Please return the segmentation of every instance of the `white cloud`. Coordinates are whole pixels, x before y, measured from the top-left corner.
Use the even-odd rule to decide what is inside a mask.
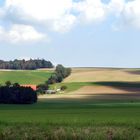
[[[112,14],[112,13],[116,15],[116,16],[121,15],[119,14],[123,11],[125,4],[125,0],[111,0],[109,4],[108,5],[109,12]]]
[[[92,22],[101,21],[105,19],[106,15],[106,5],[101,2],[101,0],[85,0],[74,4],[74,6],[75,10],[79,12],[80,16],[81,19],[85,22]]]
[[[130,25],[137,28],[140,28],[140,0],[133,0],[135,1],[131,1],[126,4],[124,10],[122,12],[123,17],[125,26],[128,25]]]
[[[131,0],[126,2],[125,0],[113,0],[109,3],[108,7],[109,11],[110,14],[114,15],[116,19],[115,18],[115,23],[116,25],[113,24],[113,29],[118,30],[125,28],[128,28],[133,27],[139,29],[140,29],[140,7],[139,9],[140,5],[140,0]]]
[[[3,17],[5,13],[6,12],[2,9],[4,8],[0,8],[0,19],[3,18]]]
[[[72,5],[72,0],[41,0],[6,0],[6,8],[10,8],[11,12],[16,11],[18,11],[30,17],[37,19],[37,20],[56,19],[63,15],[71,9]]]
[[[2,24],[0,30],[1,40],[7,40],[12,42],[31,41],[36,41],[41,40],[46,38],[47,31],[60,32],[67,32],[72,29],[75,25],[85,23],[89,23],[93,24],[107,20],[110,16],[110,15],[114,17],[115,22],[120,23],[117,25],[126,27],[126,25],[135,27],[140,28],[140,0],[134,0],[130,1],[122,0],[110,0],[110,2],[105,4],[100,0],[82,0],[78,1],[70,0],[5,0],[5,4],[0,10],[0,19]],[[43,33],[36,31],[36,27],[42,31]],[[115,30],[118,28],[114,26]],[[114,22],[110,23],[114,25]]]
[[[65,15],[64,17],[54,21],[52,24],[52,29],[59,32],[66,32],[70,30],[74,25],[73,23],[77,22],[76,21],[76,17],[72,15]]]
[[[140,28],[140,0],[128,0],[130,1],[122,0],[111,0],[108,4],[104,4],[101,0],[84,0],[74,4],[74,8],[79,12],[81,17],[82,17],[82,21],[87,22],[95,23],[96,22],[100,21],[100,22],[105,20],[105,19],[109,18],[109,15],[114,16],[114,21],[112,24],[116,23],[117,21],[117,26],[119,26],[114,28],[117,28],[122,27],[120,28],[129,27],[133,27]]]
[[[8,31],[6,30],[2,27],[0,27],[0,40],[3,41],[11,42],[13,43],[24,42],[39,41],[43,39],[46,39],[46,35],[43,34],[36,31],[32,26],[26,25],[13,25]]]
[[[6,3],[5,8],[8,14],[7,17],[9,18],[9,16],[8,15],[13,16],[9,19],[13,19],[12,18],[17,21],[15,22],[25,22],[29,24],[33,22],[41,25],[42,26],[50,27],[53,30],[63,32],[69,30],[73,25],[76,19],[76,17],[70,13],[72,6],[73,3],[72,0],[6,0]],[[16,19],[13,17],[17,17]],[[62,31],[61,30],[62,28]]]

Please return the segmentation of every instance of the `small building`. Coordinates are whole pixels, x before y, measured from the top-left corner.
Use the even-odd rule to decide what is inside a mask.
[[[54,90],[46,90],[45,93],[48,94],[54,94],[58,91]]]
[[[62,90],[60,89],[56,89],[56,92],[60,92]]]

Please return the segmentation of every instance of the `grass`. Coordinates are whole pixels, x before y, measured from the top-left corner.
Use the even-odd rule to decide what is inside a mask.
[[[100,82],[73,82],[69,83],[71,82],[66,83],[68,82],[64,83],[58,83],[50,86],[50,89],[60,88],[62,86],[66,86],[67,88],[65,92],[66,93],[70,92],[75,91],[83,87],[84,86],[105,86],[114,87],[119,89],[123,88],[122,89],[125,87],[134,88],[140,88],[140,82],[124,82],[116,81],[110,82],[112,81],[106,82],[102,82],[98,81]]]
[[[113,98],[109,99],[107,97],[111,95],[103,95],[103,99],[90,95],[90,97],[82,99],[66,98],[54,98],[39,99],[38,103],[31,105],[8,105],[0,104],[0,140],[140,140],[140,98],[134,99],[136,98],[130,99],[133,94],[128,99],[127,96],[113,95]],[[65,85],[69,88],[65,91],[68,92],[74,91],[84,86],[94,85],[105,86],[120,87],[118,88],[129,87],[140,88],[139,83],[134,82],[136,81],[138,82],[139,78],[138,72],[127,72],[128,70],[121,69],[99,70],[104,72],[99,72],[98,73],[99,69],[94,70],[88,69],[89,72],[96,71],[96,74],[91,75],[91,80],[94,76],[94,81],[73,82],[76,80],[71,78],[72,81],[62,83],[51,86],[51,88],[58,88],[63,85]],[[22,84],[36,84],[44,82],[50,76],[52,72],[42,71],[10,71],[6,72],[0,71],[0,83],[3,83],[8,80]],[[82,69],[82,71],[79,69],[75,72],[78,79],[77,74],[83,75],[83,81],[85,76]],[[118,76],[122,76],[120,82],[116,82],[115,80]],[[108,81],[104,81],[106,77],[105,72],[107,75]],[[88,73],[89,77],[92,73]],[[131,81],[131,82],[124,81],[126,80]],[[114,76],[116,72],[116,76],[112,77]],[[99,79],[96,78],[99,76]],[[111,80],[115,82],[111,82]]]
[[[7,81],[11,81],[12,83],[17,82],[21,84],[38,84],[43,83],[51,76],[52,72],[50,71],[34,70],[27,70],[25,71],[0,71],[0,84],[4,84]]]
[[[66,86],[67,88],[65,92],[65,93],[74,91],[79,89],[84,86],[93,85],[95,84],[92,82],[72,82],[70,83],[59,83],[51,85],[50,84],[50,89],[60,88],[62,86]]]
[[[113,139],[121,139],[123,138],[129,140],[133,139],[137,140],[140,139],[140,102],[132,102],[134,103],[129,102],[115,101],[117,102],[109,101],[111,102],[105,101],[89,101],[81,102],[83,101],[62,100],[64,101],[43,99],[36,104],[32,105],[0,105],[0,139],[4,139],[9,138],[10,140],[15,139],[41,139],[43,140],[47,138],[50,139],[59,139],[57,140],[66,139],[76,139],[74,140],[82,139],[86,140],[93,139],[100,139],[105,140],[113,134]]]

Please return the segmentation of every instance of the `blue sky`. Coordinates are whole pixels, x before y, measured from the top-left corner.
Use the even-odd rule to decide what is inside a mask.
[[[139,56],[140,48],[140,12],[139,8],[140,4],[139,0],[135,0],[127,2],[122,0],[103,1],[97,0],[82,0],[84,1],[60,0],[62,2],[60,3],[55,0],[51,0],[54,2],[50,4],[49,0],[40,0],[40,3],[36,0],[36,4],[34,8],[38,10],[45,4],[50,6],[50,9],[47,9],[49,14],[44,14],[41,12],[36,14],[34,9],[30,10],[31,8],[27,6],[34,1],[32,0],[13,0],[11,4],[11,0],[0,0],[0,50],[0,59],[10,60],[17,58],[21,59],[24,58],[26,59],[31,58],[44,58],[51,61],[56,64],[60,63],[66,66],[97,67],[140,67],[140,54]],[[56,1],[58,8],[57,8],[52,4]],[[42,9],[46,9],[45,5]],[[64,5],[61,4],[63,1]],[[43,3],[40,5],[38,4]],[[59,10],[60,12],[56,11]]]

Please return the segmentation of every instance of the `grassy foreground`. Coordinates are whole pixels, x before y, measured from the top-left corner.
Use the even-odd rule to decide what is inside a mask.
[[[111,140],[109,139],[118,140],[140,140],[140,102],[132,102],[134,103],[123,101],[94,101],[82,100],[84,101],[76,100],[75,101],[69,100],[56,100],[40,99],[39,103],[32,105],[0,105],[0,140],[4,140],[27,139],[31,140],[33,139],[37,140],[54,139],[60,140],[64,139],[65,140],[69,139],[69,140],[73,139],[77,140],[81,139],[86,140],[94,139],[99,140]]]

